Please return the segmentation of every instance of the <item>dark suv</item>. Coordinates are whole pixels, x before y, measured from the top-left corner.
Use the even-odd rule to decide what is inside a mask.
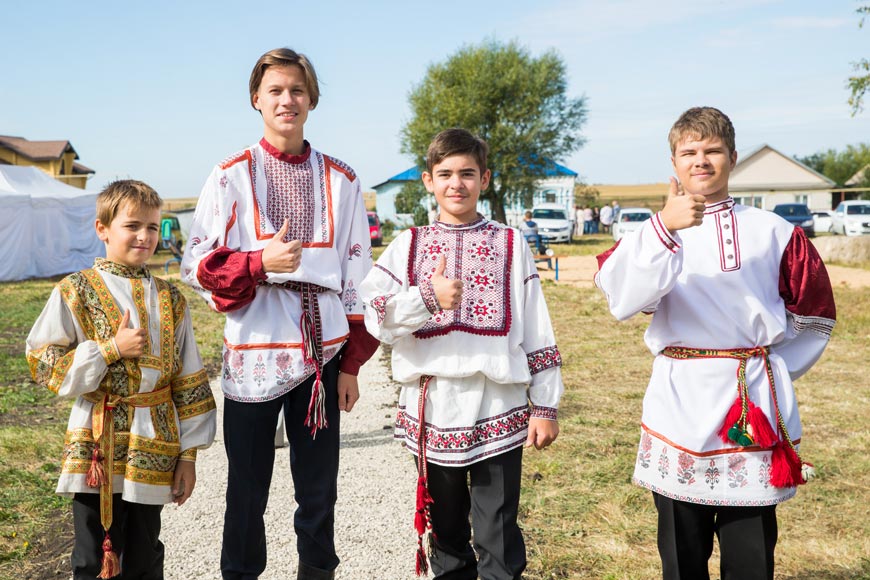
[[[809,238],[815,236],[813,216],[806,204],[795,203],[777,204],[772,211],[796,227],[801,227]]]

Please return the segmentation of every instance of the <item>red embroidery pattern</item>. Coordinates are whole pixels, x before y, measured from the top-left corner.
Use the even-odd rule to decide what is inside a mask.
[[[376,263],[372,266],[382,271],[398,284],[402,285],[403,283],[397,276],[383,266]],[[371,249],[370,252],[371,254]]]
[[[554,345],[527,354],[528,367],[532,375],[536,374],[550,368],[562,366],[562,360],[561,355],[557,347]]]
[[[445,276],[462,280],[464,284],[463,298],[459,310],[439,311],[414,334],[418,339],[443,335],[455,330],[474,334],[501,336],[508,334],[511,325],[510,286],[514,230],[481,219],[471,224],[454,227],[439,223],[412,229],[408,277],[411,285],[423,286],[419,281],[430,277],[442,255],[446,256]]]
[[[532,406],[531,417],[537,418],[541,418],[551,420],[557,420],[557,409],[548,407],[538,406]]]
[[[289,220],[287,233],[283,241],[299,240],[303,242],[312,242],[314,237],[315,196],[312,165],[306,161],[298,164],[285,162],[267,154],[263,156],[267,186],[266,211],[268,218],[275,229],[281,229],[285,219]]]
[[[389,294],[387,295],[376,296],[370,303],[377,315],[377,320],[379,325],[384,322],[386,315],[386,306],[388,302],[395,294]]]
[[[427,423],[425,431],[426,451],[445,453],[450,452],[464,453],[483,445],[489,444],[513,435],[527,428],[530,413],[527,407],[519,407],[495,417],[485,419],[468,428],[455,428],[448,430],[442,430],[431,424]],[[407,414],[404,407],[400,407],[396,418],[396,429],[405,431],[405,439],[417,442],[419,434],[419,423],[417,419]]]

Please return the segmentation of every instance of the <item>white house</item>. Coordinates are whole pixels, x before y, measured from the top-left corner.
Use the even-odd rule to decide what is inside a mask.
[[[769,210],[781,203],[806,203],[811,211],[832,209],[831,190],[836,186],[833,181],[791,157],[786,155],[765,143],[742,156],[738,152],[738,161],[729,178],[729,191],[738,203]]]
[[[574,188],[578,174],[574,171],[557,163],[548,161],[543,177],[538,180],[532,199],[534,205],[546,202],[562,204],[573,216],[574,196]],[[396,212],[395,200],[403,185],[410,181],[420,181],[422,172],[416,167],[412,167],[373,187],[377,195],[377,212],[381,221],[390,220],[402,228],[413,224],[410,214],[400,214]],[[506,215],[509,225],[519,225],[526,207],[518,202],[506,207]],[[479,202],[478,211],[491,218],[490,208],[488,202]],[[428,209],[434,206],[434,196],[428,194],[423,203]]]

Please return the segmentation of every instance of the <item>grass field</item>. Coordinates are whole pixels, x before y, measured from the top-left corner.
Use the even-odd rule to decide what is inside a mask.
[[[531,563],[525,576],[531,580],[582,578],[644,580],[660,577],[655,541],[655,516],[650,493],[630,484],[636,450],[641,403],[652,359],[641,340],[647,320],[639,318],[619,323],[611,318],[598,291],[543,281],[563,360],[566,391],[560,409],[561,436],[549,450],[526,453],[521,513]],[[804,423],[803,455],[815,464],[820,476],[799,491],[797,498],[779,506],[780,536],[777,552],[777,580],[839,580],[870,579],[870,458],[866,455],[870,445],[870,384],[866,361],[870,342],[870,293],[865,289],[836,288],[839,322],[823,359],[796,384]],[[6,322],[0,340],[0,578],[56,578],[53,572],[68,556],[68,546],[61,540],[72,535],[67,504],[53,495],[68,405],[31,383],[23,356],[25,336],[52,288],[52,280],[0,285],[0,309]],[[191,305],[200,349],[213,375],[219,368],[222,320],[185,289]],[[595,255],[611,245],[606,236],[595,236],[556,248],[560,255]]]

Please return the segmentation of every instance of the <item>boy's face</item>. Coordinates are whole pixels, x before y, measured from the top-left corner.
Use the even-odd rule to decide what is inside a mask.
[[[304,73],[301,67],[294,65],[292,66],[273,66],[266,69],[258,89],[253,98],[254,107],[261,112],[265,127],[264,131],[266,139],[273,145],[280,147],[282,143],[288,140],[301,138],[304,124],[307,119],[308,112],[313,109]]]
[[[705,196],[707,203],[714,203],[726,199],[728,195],[728,182],[730,174],[736,163],[737,157],[736,151],[730,152],[721,138],[715,137],[699,140],[691,135],[681,140],[677,145],[671,159],[678,180],[685,192]]]
[[[100,220],[96,220],[96,229],[99,239],[105,243],[107,259],[130,267],[137,268],[143,266],[155,252],[159,237],[161,214],[160,208],[139,208],[132,211],[129,203],[125,201],[120,204],[116,216],[108,226],[104,225]]]
[[[477,218],[477,202],[481,192],[488,187],[490,178],[490,171],[486,170],[482,175],[476,160],[473,156],[465,154],[450,155],[434,166],[431,173],[425,171],[422,175],[422,180],[427,190],[434,195],[441,210],[439,219],[444,222],[454,224],[470,223]]]

